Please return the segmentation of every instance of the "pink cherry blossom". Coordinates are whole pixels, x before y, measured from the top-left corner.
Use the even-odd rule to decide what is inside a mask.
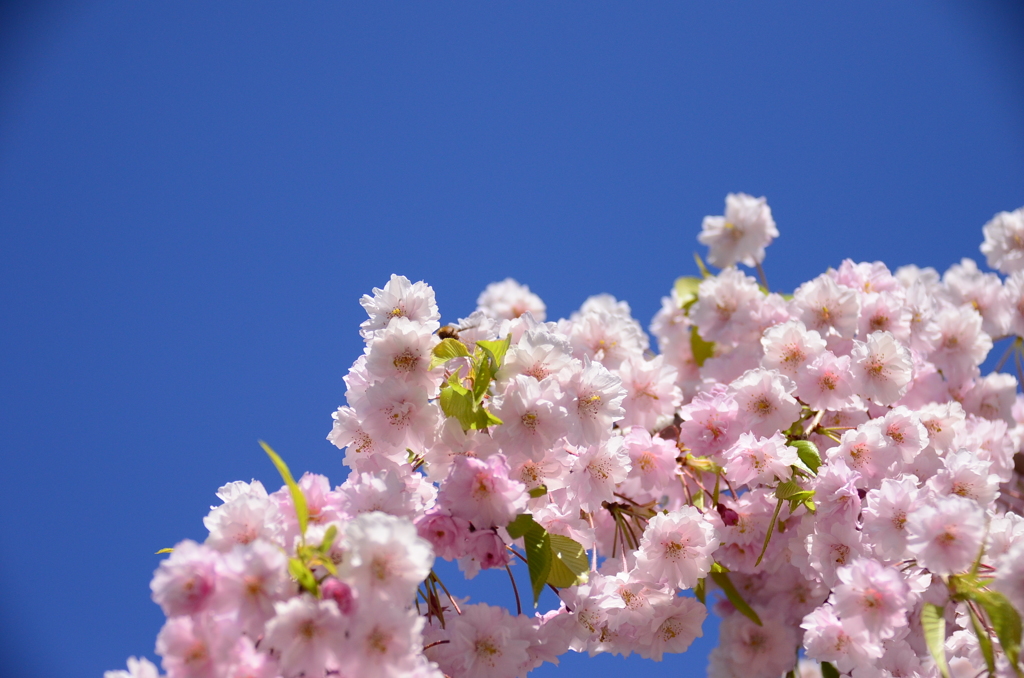
[[[514,620],[505,609],[480,603],[464,607],[462,614],[453,618],[450,631],[451,653],[456,657],[454,669],[459,675],[472,676],[486,676],[496,678],[515,678],[529,659],[527,652],[530,642],[521,637],[521,632]]]
[[[905,557],[908,533],[906,524],[908,516],[917,509],[921,502],[916,479],[913,475],[905,475],[898,479],[884,478],[878,488],[870,490],[866,496],[866,506],[863,511],[863,532],[869,539],[876,556],[893,561],[901,560]]]
[[[501,397],[500,403],[493,408],[494,413],[505,423],[494,430],[493,438],[507,456],[514,461],[525,459],[540,461],[569,430],[566,409],[563,404],[563,398],[557,382],[552,376],[538,382],[535,378],[520,374],[510,380]]]
[[[439,495],[439,504],[447,509],[451,515],[469,521],[479,528],[507,525],[524,506],[527,499],[523,483],[510,479],[510,470],[503,455],[496,455],[484,460],[467,457],[456,458],[446,482]]]
[[[108,671],[104,672],[104,678],[159,678],[157,667],[145,657],[137,658],[133,656],[128,658],[127,663],[128,671]]]
[[[709,662],[719,671],[730,671],[732,675],[754,678],[771,678],[785,673],[795,665],[797,658],[798,636],[794,628],[776,619],[766,610],[760,608],[758,612],[763,624],[758,625],[743,615],[736,613],[726,615],[719,628],[720,644],[713,652]],[[713,669],[709,674],[715,674]]]
[[[796,314],[803,322],[807,328],[818,332],[823,338],[830,332],[845,338],[852,338],[856,332],[860,306],[857,293],[853,290],[846,287],[841,287],[826,273],[817,278],[803,284],[795,290],[793,303]]]
[[[479,296],[477,300],[478,309],[497,318],[508,319],[518,318],[526,313],[530,313],[538,322],[544,322],[546,313],[546,306],[541,298],[531,292],[528,286],[520,284],[512,278],[507,278],[501,282],[491,283]]]
[[[777,369],[795,380],[803,368],[811,363],[826,350],[826,345],[818,332],[806,328],[802,322],[794,320],[774,326],[765,332],[760,341],[764,350],[763,366],[769,369]]]
[[[374,288],[372,297],[364,295],[360,301],[370,318],[361,324],[361,332],[365,338],[371,338],[375,331],[385,328],[394,318],[406,318],[415,322],[424,324],[435,330],[439,325],[438,321],[440,317],[432,288],[421,281],[413,284],[403,276],[393,275],[383,289]]]
[[[910,513],[907,518],[908,548],[922,566],[938,574],[948,574],[967,569],[978,555],[984,534],[985,524],[984,512],[977,502],[956,495],[936,498]]]
[[[621,420],[625,413],[621,404],[626,395],[620,379],[598,362],[592,362],[586,359],[581,370],[573,375],[565,386],[565,402],[570,424],[568,439],[570,443],[578,445],[591,445],[599,443],[607,437],[612,423]]]
[[[606,443],[588,447],[579,454],[574,462],[567,481],[567,485],[577,497],[580,507],[586,511],[594,511],[600,508],[602,502],[614,500],[615,486],[626,478],[630,470],[630,461],[621,436],[610,438]]]
[[[638,574],[649,581],[662,583],[677,588],[691,588],[709,571],[712,559],[711,555],[717,546],[714,526],[693,507],[687,506],[671,513],[656,515],[649,521],[641,542],[637,562]]]
[[[908,350],[898,343],[890,332],[876,332],[868,335],[865,342],[856,341],[851,356],[854,374],[858,385],[858,394],[880,405],[888,405],[894,403],[906,392],[913,375],[911,359]]]
[[[712,456],[722,453],[736,441],[743,429],[739,423],[739,406],[732,394],[724,387],[719,387],[708,392],[696,395],[690,403],[680,408],[679,415],[684,420],[680,425],[679,440],[696,454],[702,456]]]
[[[186,540],[176,545],[170,556],[161,562],[154,575],[151,586],[154,601],[158,603],[169,617],[180,615],[192,615],[210,609],[217,601],[216,594],[223,567],[223,556],[211,548]]]
[[[983,226],[984,242],[981,246],[981,252],[986,255],[989,266],[1007,274],[1024,269],[1024,206],[1012,212],[1000,212]]]
[[[804,645],[808,656],[819,661],[827,661],[833,664],[839,671],[848,672],[858,668],[866,668],[873,665],[882,655],[882,645],[873,639],[864,627],[850,627],[843,624],[836,615],[831,605],[823,605],[805,617],[800,627],[805,630]]]
[[[774,370],[766,370],[758,368],[747,372],[730,385],[738,407],[740,419],[751,432],[760,436],[768,437],[780,430],[785,430],[800,417],[800,404],[792,397],[796,387],[791,379]]]
[[[366,369],[369,376],[375,380],[382,381],[390,377],[402,380],[408,383],[423,386],[432,394],[443,376],[440,370],[428,371],[432,349],[439,341],[429,327],[400,316],[392,320],[385,329],[378,330],[366,348]]]
[[[657,356],[649,360],[641,357],[632,357],[626,360],[619,369],[619,375],[628,394],[622,401],[625,416],[619,423],[620,427],[641,426],[651,431],[661,421],[671,421],[672,417],[682,401],[682,392],[676,384],[677,374],[676,369],[665,363],[663,356]]]
[[[435,556],[428,541],[419,537],[414,526],[407,521],[384,513],[374,512],[359,515],[346,525],[345,535],[350,547],[350,558],[344,562],[341,572],[352,580],[363,591],[381,596],[392,601],[404,601],[412,599],[418,586],[430,571]]]
[[[873,638],[883,639],[892,637],[898,628],[907,625],[907,609],[909,589],[901,574],[894,568],[885,566],[872,559],[858,558],[847,566],[839,568],[837,574],[840,584],[834,590],[834,609],[845,625],[854,625],[866,629]]]
[[[792,475],[792,465],[801,463],[796,449],[787,445],[785,437],[779,432],[769,438],[757,438],[752,434],[746,433],[742,434],[736,444],[726,451],[725,455],[727,462],[727,476],[738,485],[753,483],[768,484],[776,480],[787,481]]]
[[[695,639],[703,636],[702,626],[707,614],[707,608],[694,599],[681,597],[677,597],[655,608],[653,618],[640,636],[640,644],[637,648],[638,653],[645,658],[661,661],[664,653],[678,653],[685,652]]]
[[[704,218],[701,232],[697,240],[709,247],[708,261],[713,265],[724,269],[739,262],[751,267],[760,263],[765,258],[765,249],[779,234],[765,198],[755,198],[744,193],[734,194],[729,193],[726,198],[725,216],[708,216]]]
[[[347,623],[334,600],[319,600],[303,595],[275,604],[275,616],[267,623],[265,635],[261,644],[278,659],[283,678],[296,678],[300,676],[319,676],[329,669],[337,669],[344,654]]]

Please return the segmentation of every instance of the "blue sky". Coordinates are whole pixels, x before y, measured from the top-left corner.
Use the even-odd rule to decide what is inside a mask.
[[[341,454],[326,441],[331,411],[343,402],[342,376],[360,351],[358,296],[397,273],[433,284],[444,320],[467,315],[485,284],[512,275],[546,299],[551,317],[567,315],[591,294],[607,292],[626,300],[646,326],[676,276],[696,272],[691,257],[703,215],[720,213],[730,190],[767,196],[781,233],[764,264],[773,289],[789,289],[846,258],[946,267],[967,255],[979,259],[980,228],[995,212],[1024,206],[1024,11],[1018,3],[906,2],[535,3],[129,2],[8,3],[0,7],[0,453],[7,479],[0,507],[0,676],[99,676],[134,654],[150,655],[162,618],[147,589],[160,547],[205,535],[201,521],[219,485],[234,479],[278,480],[255,440],[266,439],[298,470],[314,470],[342,482]],[[571,658],[561,675],[611,675],[627,666],[656,675],[703,675],[708,645],[658,665],[636,660]]]

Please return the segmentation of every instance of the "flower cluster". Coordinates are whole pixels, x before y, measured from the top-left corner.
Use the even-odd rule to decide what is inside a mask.
[[[223,503],[213,508],[204,521],[211,533],[204,544],[183,540],[159,566],[151,584],[153,598],[169,618],[157,638],[157,651],[169,676],[260,678],[327,675],[441,676],[422,655],[424,619],[412,608],[418,586],[429,575],[434,558],[430,544],[419,536],[408,519],[358,505],[356,496],[331,488],[327,478],[306,473],[295,486],[304,498],[299,512],[289,486],[269,495],[259,481],[230,483],[217,492]],[[136,664],[130,676],[155,675],[155,668]]]
[[[257,482],[227,484],[205,522],[210,533],[204,544],[182,541],[155,572],[152,596],[169,618],[156,643],[168,678],[376,676],[518,677],[568,651],[651,657],[685,651],[700,634],[709,607],[722,617],[719,645],[710,656],[708,674],[717,678],[799,676],[1019,676],[1024,580],[1024,401],[1014,377],[999,370],[1010,361],[1024,371],[1024,209],[998,215],[984,227],[982,251],[1004,278],[965,259],[945,272],[847,260],[785,295],[770,292],[760,262],[778,232],[765,198],[728,195],[724,217],[706,217],[699,239],[719,273],[679,279],[651,324],[659,355],[626,303],[605,295],[592,297],[567,319],[548,321],[542,300],[512,279],[488,286],[471,315],[443,328],[432,288],[397,275],[363,299],[365,350],[345,376],[347,405],[337,409],[328,439],[343,451],[349,477],[333,490],[325,477],[307,474],[297,482],[270,449],[287,485],[271,495]],[[558,591],[559,606],[533,615],[454,597],[432,569],[434,557],[456,562],[466,577],[526,560],[535,602],[546,586]],[[108,677],[155,678],[156,666],[135,658]],[[1006,338],[1010,348],[994,373],[980,371],[995,342]],[[735,265],[755,267],[759,281]]]

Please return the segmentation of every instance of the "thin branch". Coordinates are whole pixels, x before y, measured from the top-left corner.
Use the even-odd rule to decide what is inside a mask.
[[[449,639],[442,640],[436,641],[428,645],[424,646],[423,650],[425,651],[436,646],[443,644],[447,644],[451,642]]]
[[[510,578],[510,579],[515,597],[517,609],[517,614],[522,616],[522,611],[520,598],[515,580],[513,575],[508,564],[506,564],[505,568]]]
[[[810,424],[810,425],[805,428],[805,435],[808,435],[815,430],[815,429],[820,423],[825,413],[825,409],[820,409],[817,413]]]
[[[995,372],[999,372],[1015,349],[1016,350],[1021,339],[1017,338],[1010,344],[996,365],[994,369]]]
[[[736,493],[725,473],[724,472],[720,474],[721,478],[725,481],[726,485],[728,488],[730,493],[734,499],[737,497]]]
[[[1018,376],[1018,386],[1024,385],[1024,371],[1022,371],[1021,358],[1021,349],[1018,345],[1017,348],[1018,350],[1014,353],[1016,368]]]
[[[617,550],[618,539],[619,539],[620,528],[616,520],[616,525],[614,533],[611,553],[611,557],[614,558],[616,554]]]
[[[693,501],[692,494],[688,486],[685,475],[680,475],[680,480],[683,487],[684,491],[687,496],[687,500],[688,504],[692,505]]]
[[[445,593],[451,602],[456,612],[460,615],[462,614],[461,610],[458,605],[454,598],[447,589],[444,584],[436,575],[432,573],[431,576],[437,584],[441,586],[442,589]]]
[[[510,546],[506,545],[506,548],[515,555],[520,558],[523,562],[528,564],[527,558]],[[550,583],[546,585],[552,590],[556,596],[560,598],[559,593],[559,589]],[[566,607],[571,613],[571,608]]]
[[[764,288],[766,292],[770,291],[766,276],[763,268],[760,262],[756,262],[756,268],[761,284]]]

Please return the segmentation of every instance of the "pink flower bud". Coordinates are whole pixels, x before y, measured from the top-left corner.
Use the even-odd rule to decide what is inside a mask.
[[[357,610],[358,604],[358,593],[347,584],[334,578],[328,578],[321,585],[321,591],[324,600],[334,600],[337,604],[339,611],[346,616],[351,615]]]

